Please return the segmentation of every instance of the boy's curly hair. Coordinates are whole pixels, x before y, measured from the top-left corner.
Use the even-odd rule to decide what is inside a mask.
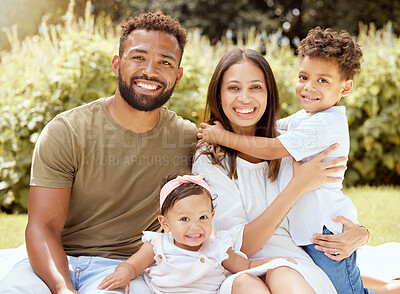
[[[332,59],[336,60],[339,67],[339,71],[342,78],[346,80],[349,79],[353,79],[354,75],[360,70],[360,60],[362,56],[361,46],[354,42],[350,34],[344,30],[338,33],[329,28],[325,29],[321,29],[319,26],[309,31],[307,37],[302,40],[298,49],[299,56],[303,59],[307,56],[314,58]]]
[[[176,37],[180,49],[182,54],[187,41],[187,34],[185,30],[178,21],[174,19],[170,16],[159,13],[152,13],[148,12],[140,15],[134,18],[131,18],[121,26],[122,28],[122,35],[120,38],[119,54],[121,57],[124,50],[124,45],[125,41],[131,32],[135,30],[157,31],[161,31],[172,35]]]

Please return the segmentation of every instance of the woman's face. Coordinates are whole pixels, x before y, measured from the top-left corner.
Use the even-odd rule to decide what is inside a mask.
[[[253,135],[258,122],[266,110],[267,104],[267,89],[263,71],[253,62],[248,60],[244,60],[229,67],[227,71],[225,72],[221,81],[221,99],[222,109],[230,122],[235,133]]]

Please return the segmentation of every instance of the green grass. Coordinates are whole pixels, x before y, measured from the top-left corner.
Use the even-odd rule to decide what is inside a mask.
[[[347,196],[351,198],[358,210],[358,219],[359,223],[365,226],[370,230],[371,236],[368,245],[374,246],[388,242],[400,242],[400,236],[399,232],[400,228],[400,187],[370,187],[366,186],[364,187],[352,188],[346,189],[343,191]]]
[[[400,187],[369,187],[365,187],[349,188],[344,190],[344,193],[352,199],[358,210],[358,219],[360,223],[369,228],[372,235],[368,244],[374,246],[388,242],[400,242],[400,210]],[[24,232],[27,221],[27,215],[8,215],[0,213],[0,249],[17,247],[24,243]]]
[[[10,248],[14,248],[19,246],[25,242],[24,232],[27,222],[27,214],[13,215],[8,215],[0,212],[0,249]]]

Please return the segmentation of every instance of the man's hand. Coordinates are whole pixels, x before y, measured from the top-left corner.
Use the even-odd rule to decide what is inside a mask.
[[[214,125],[210,125],[206,123],[201,123],[197,135],[198,139],[213,144],[220,144],[220,140],[225,134],[226,136],[226,131],[222,125],[219,121],[214,121]]]
[[[369,237],[369,233],[367,229],[363,227],[357,225],[348,219],[342,216],[337,217],[332,219],[336,222],[339,222],[343,224],[343,233],[339,235],[335,235],[315,234],[313,239],[311,241],[316,244],[315,248],[320,251],[324,252],[326,256],[333,260],[338,261],[342,260],[348,257],[357,249],[367,243]]]

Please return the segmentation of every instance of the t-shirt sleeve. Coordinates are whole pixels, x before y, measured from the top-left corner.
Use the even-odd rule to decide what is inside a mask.
[[[304,120],[295,128],[289,130],[277,137],[285,148],[296,161],[302,160],[310,156],[316,155],[326,149],[331,145],[331,129],[328,123],[322,116],[315,115],[312,117]]]
[[[288,128],[288,125],[290,117],[285,117],[287,118],[283,118],[276,121],[276,127],[279,134],[282,134],[286,132]]]
[[[66,188],[71,187],[74,179],[74,175],[77,168],[77,161],[76,156],[77,148],[74,144],[73,133],[71,129],[63,119],[59,117],[56,117],[45,127],[39,137],[34,149],[32,161],[30,186],[40,186],[52,188]]]

